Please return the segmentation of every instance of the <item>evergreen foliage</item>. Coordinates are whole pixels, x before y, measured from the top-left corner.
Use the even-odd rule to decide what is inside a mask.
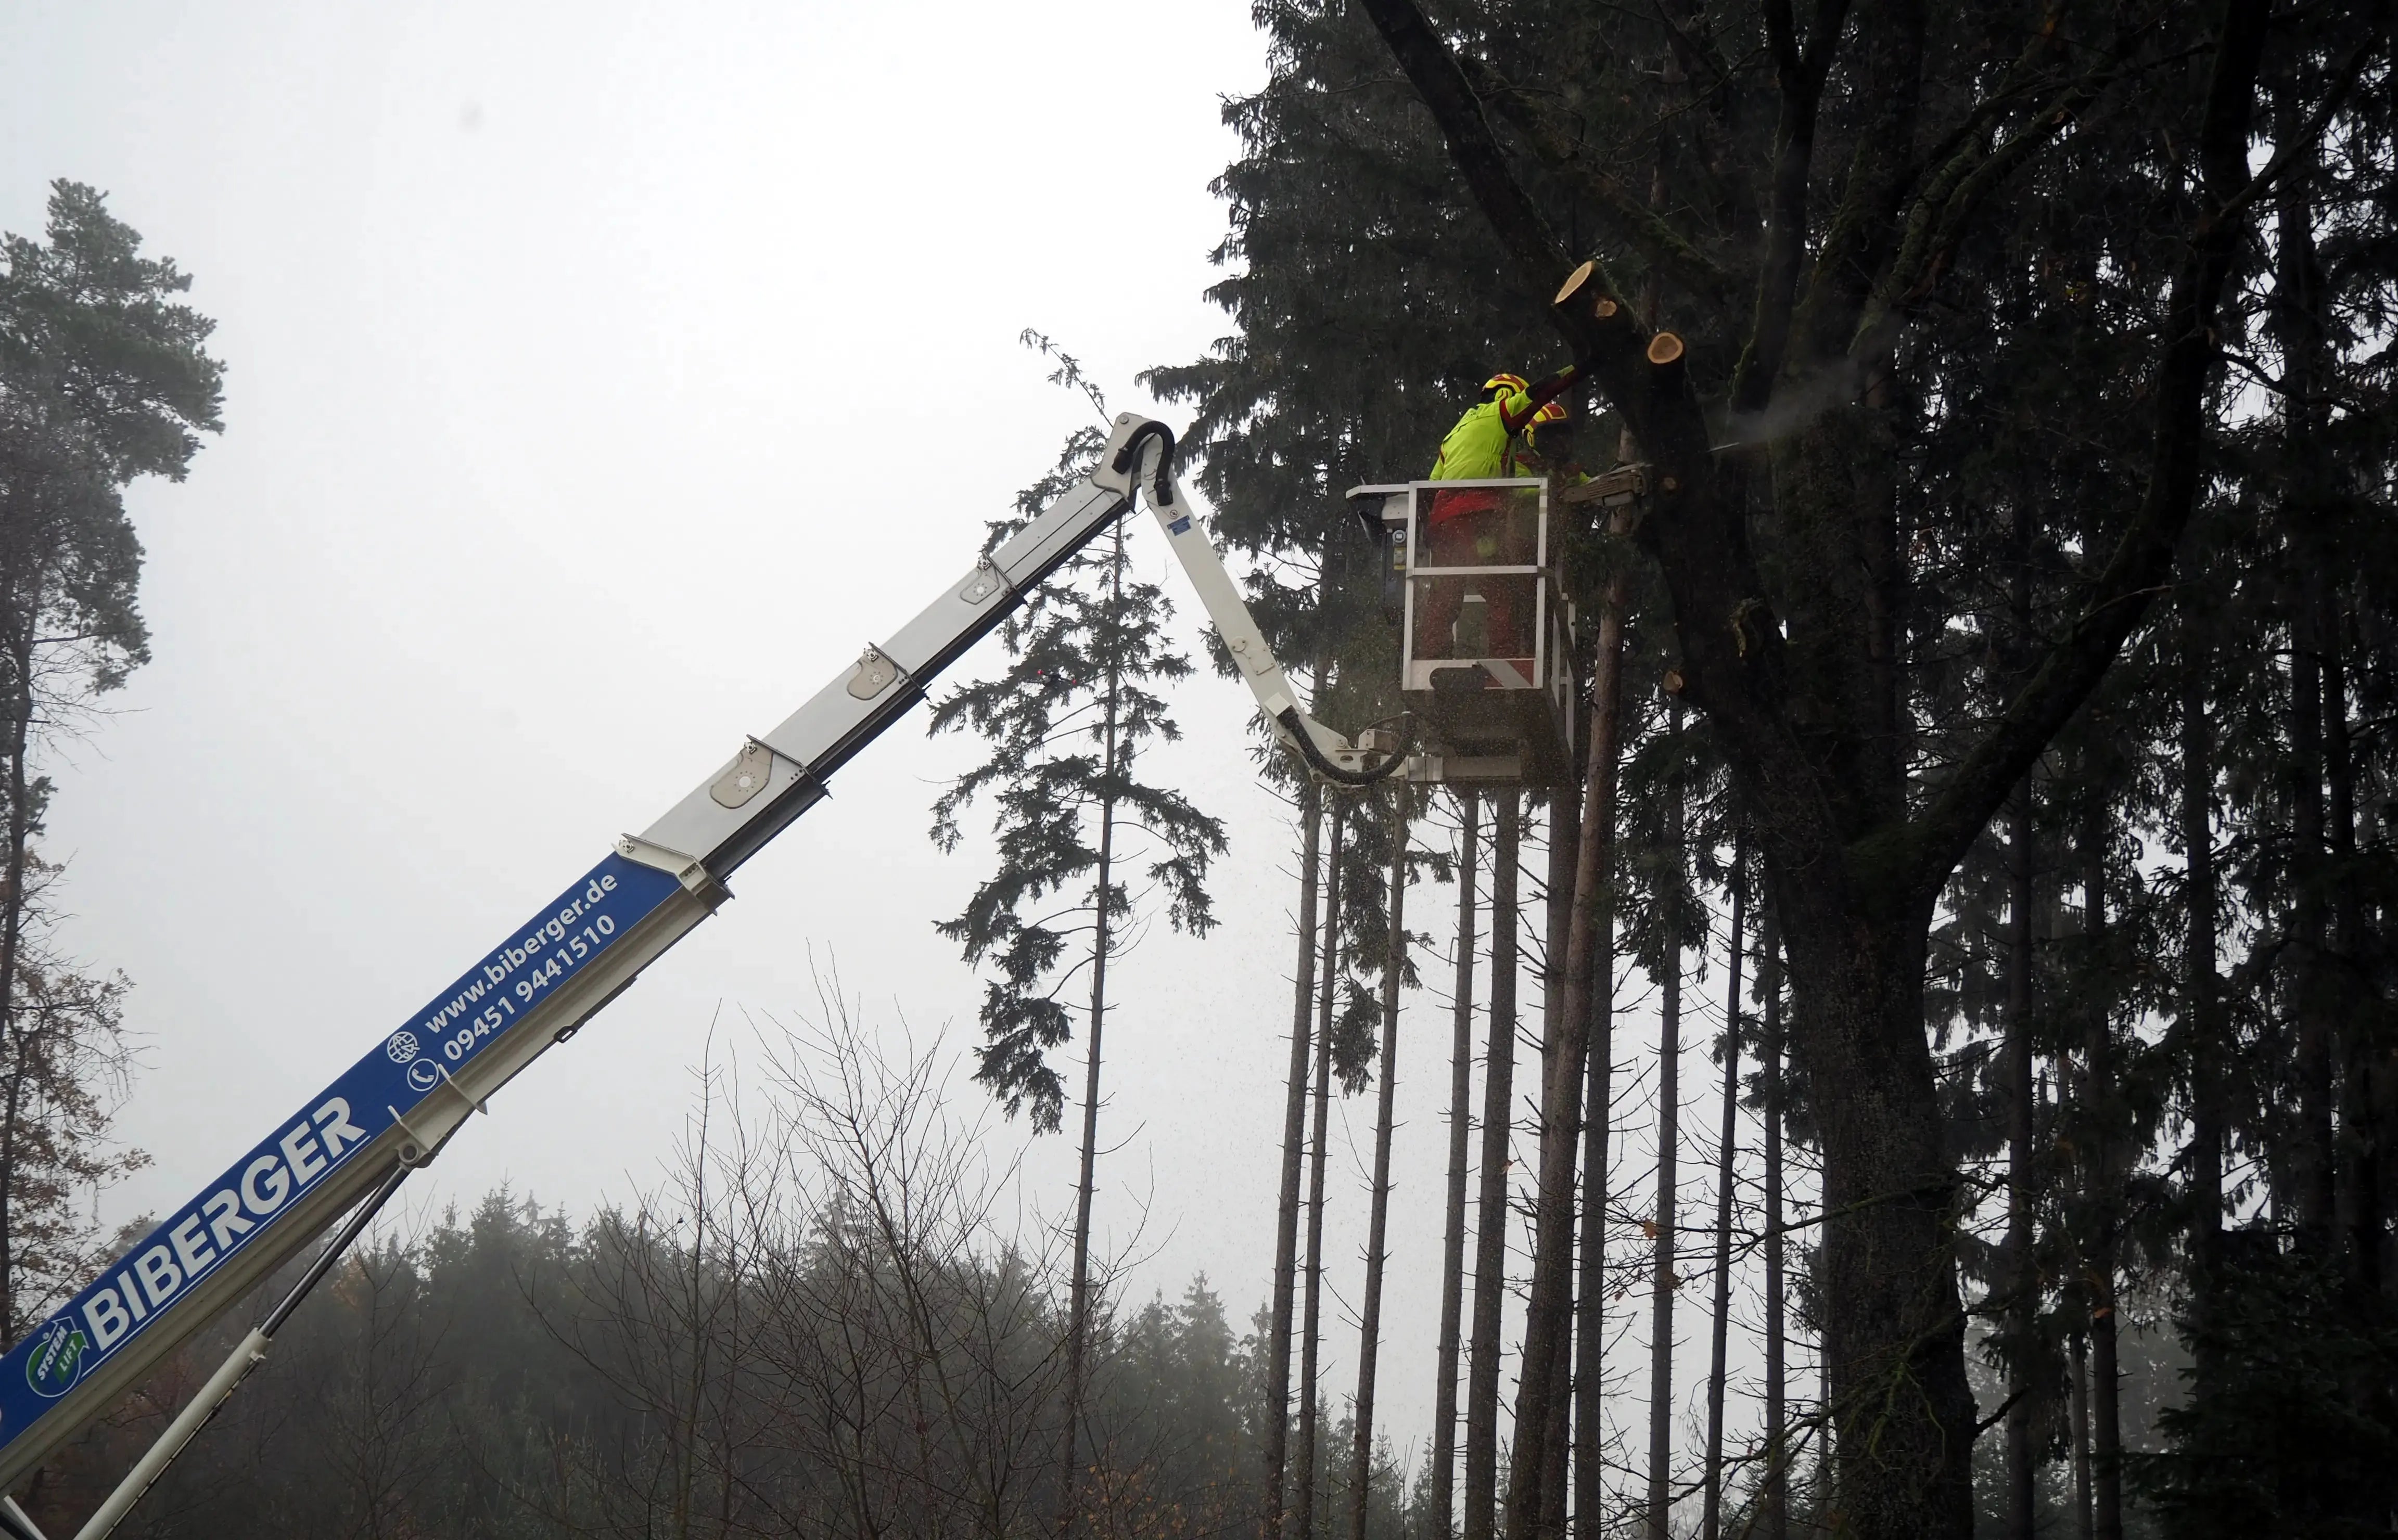
[[[1025,1535],[1058,1532],[1057,1426],[1068,1313],[1061,1257],[1048,1240],[1002,1227],[1010,1200],[981,1153],[991,1130],[954,1118],[940,1089],[952,1063],[935,1052],[885,1062],[847,1028],[765,1038],[770,1085],[745,1092],[721,1072],[705,1084],[685,1149],[659,1186],[580,1223],[508,1190],[384,1230],[343,1262],[294,1317],[263,1363],[119,1532],[136,1540],[245,1534],[438,1535],[471,1540],[825,1534]],[[1222,1299],[1203,1276],[1175,1294],[1101,1302],[1096,1314],[1079,1520],[1094,1534],[1242,1536],[1254,1526],[1260,1342],[1229,1321]],[[70,1533],[287,1278],[184,1348],[118,1413],[47,1466],[27,1505],[49,1533]],[[1374,1540],[1398,1540],[1398,1472],[1386,1459],[1376,1473]]]
[[[933,709],[931,732],[969,731],[990,744],[989,757],[961,777],[935,804],[933,839],[950,852],[964,838],[959,817],[978,798],[990,799],[999,863],[959,917],[937,927],[973,963],[995,968],[979,1014],[986,1037],[976,1075],[1014,1114],[1028,1109],[1036,1129],[1060,1128],[1066,1089],[1047,1054],[1072,1038],[1072,1012],[1060,993],[1136,939],[1145,906],[1160,904],[1172,929],[1204,936],[1216,923],[1205,883],[1210,863],[1226,849],[1222,824],[1176,790],[1143,780],[1135,770],[1143,747],[1180,737],[1162,691],[1192,672],[1164,630],[1175,609],[1159,586],[1133,577],[1123,526],[1071,559],[1000,627],[1008,665],[993,676],[956,688]],[[992,549],[1091,470],[1105,435],[1087,427],[1070,435],[1050,472],[1017,496],[1017,517],[991,525]],[[1062,353],[1053,381],[1085,393],[1106,422],[1105,401]],[[1111,837],[1128,840],[1100,877],[1102,852]],[[1026,338],[1050,353],[1046,339]]]
[[[1859,1534],[1963,1534],[1980,1416],[1963,1371],[1968,1322],[2013,1308],[2013,1263],[1995,1237],[2007,1195],[2006,977],[2029,971],[2032,1334],[1974,1335],[1975,1351],[2023,1371],[2041,1457],[2081,1468],[2099,1534],[2119,1524],[2108,1356],[2126,1343],[2118,1300],[2171,1300],[2197,1349],[2189,1404],[2166,1426],[2187,1453],[2140,1468],[2154,1493],[2257,1480],[2201,1453],[2231,1447],[2237,1375],[2270,1373],[2269,1319],[2286,1364],[2351,1366],[2306,1436],[2326,1524],[2387,1514],[2382,1443],[2398,1399],[2385,1328],[2398,1296],[2398,1080],[2390,1065],[2388,755],[2391,79],[2387,15],[2375,7],[1697,5],[1601,12],[1538,0],[1441,7],[1283,0],[1259,7],[1272,76],[1225,111],[1242,150],[1218,184],[1232,221],[1216,297],[1235,325],[1209,356],[1148,377],[1193,407],[1223,526],[1260,552],[1326,574],[1316,629],[1336,676],[1375,677],[1367,596],[1341,584],[1342,486],[1412,477],[1485,373],[1537,369],[1568,341],[1592,356],[1596,401],[1666,489],[1630,542],[1582,532],[1569,557],[1585,616],[1604,572],[1626,570],[1636,621],[1615,898],[1623,944],[1653,979],[1695,935],[1734,830],[1753,833],[1787,953],[1791,1045],[1784,1109],[1837,1215],[1803,1234],[1802,1317],[1831,1340],[1838,1509]],[[1983,826],[2028,780],[2038,855],[2028,898],[2011,893],[2004,840]],[[1599,265],[1574,315],[1548,309],[1556,283],[1585,254]],[[1694,797],[1689,839],[1664,839],[1660,791]],[[1698,707],[1677,750],[1664,743],[1662,690]],[[2192,718],[2215,762],[2195,786],[2182,770]],[[1688,345],[1670,368],[1643,359],[1651,328]],[[2003,937],[2028,905],[2029,955],[2011,958]],[[1510,1507],[1509,1534],[1543,1533],[1548,1517]],[[2193,804],[2208,846],[2185,849]]]
[[[12,1338],[85,1279],[100,1239],[88,1210],[92,1190],[144,1162],[109,1138],[131,1060],[123,1027],[124,977],[90,970],[58,945],[51,892],[61,868],[37,852],[53,784],[34,765],[51,741],[83,728],[95,702],[148,658],[148,638],[137,601],[142,553],[123,504],[123,489],[143,475],[181,480],[205,433],[219,431],[222,366],[203,349],[214,324],[178,299],[191,283],[171,261],[142,257],[139,234],[113,216],[95,189],[61,180],[51,186],[44,237],[0,236],[0,791],[7,825],[0,845],[0,1332]]]

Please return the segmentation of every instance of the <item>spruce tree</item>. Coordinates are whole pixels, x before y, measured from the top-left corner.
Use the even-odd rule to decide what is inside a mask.
[[[1076,1524],[1077,1442],[1086,1390],[1091,1313],[1089,1252],[1109,966],[1159,910],[1175,931],[1204,936],[1216,923],[1206,882],[1212,861],[1227,849],[1222,824],[1178,791],[1138,775],[1142,749],[1179,736],[1162,692],[1192,672],[1164,630],[1174,609],[1159,587],[1133,575],[1122,521],[1031,594],[999,630],[1008,664],[994,676],[957,687],[933,709],[930,732],[969,731],[989,744],[989,757],[958,779],[934,804],[933,839],[953,852],[965,837],[961,817],[979,798],[990,803],[999,863],[959,916],[936,927],[973,963],[994,971],[985,988],[976,1076],[1013,1116],[1024,1111],[1039,1132],[1061,1129],[1067,1084],[1049,1056],[1071,1041],[1078,1005],[1084,1024],[1080,1163],[1073,1226],[1059,1523],[1068,1532]],[[1071,434],[1050,473],[1018,496],[1016,518],[991,525],[991,549],[1090,470],[1105,435],[1091,427]],[[1056,382],[1085,393],[1105,422],[1106,403],[1071,357],[1057,353]]]

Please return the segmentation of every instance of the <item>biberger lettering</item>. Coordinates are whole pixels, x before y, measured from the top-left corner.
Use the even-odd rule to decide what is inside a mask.
[[[187,1276],[196,1275],[217,1258],[201,1231],[204,1217],[198,1212],[191,1212],[180,1219],[169,1232],[168,1239],[177,1257]]]
[[[95,1348],[104,1353],[131,1328],[132,1322],[112,1285],[104,1284],[84,1304],[82,1314],[91,1331]]]
[[[271,1214],[280,1208],[290,1189],[290,1179],[274,1156],[261,1156],[252,1161],[243,1173],[240,1184],[240,1192],[245,1205],[252,1212],[263,1217]],[[259,1180],[263,1174],[271,1178],[261,1192]]]
[[[231,1251],[238,1237],[255,1228],[252,1222],[240,1216],[240,1200],[231,1189],[221,1189],[208,1196],[203,1204],[210,1235],[221,1251]]]
[[[298,1184],[303,1186],[327,1167],[308,1123],[303,1122],[294,1126],[284,1134],[278,1144]]]
[[[132,1270],[140,1279],[149,1304],[154,1306],[161,1306],[182,1284],[183,1274],[171,1256],[168,1246],[161,1243],[141,1253],[135,1263]]]
[[[326,1205],[302,1206],[299,1196],[323,1188],[395,1128],[392,1121],[442,1091],[438,1076],[411,1076],[435,1041],[445,1047],[432,1064],[463,1062],[538,1009],[538,1002],[680,891],[671,876],[610,857],[584,884],[551,904],[417,1014],[424,1027],[404,1027],[383,1040],[317,1098],[312,1109],[273,1132],[207,1189],[161,1223],[52,1319],[59,1332],[29,1332],[12,1352],[23,1360],[0,1376],[0,1448],[25,1437],[55,1406],[86,1413],[72,1391],[101,1363],[130,1355],[146,1367],[153,1361],[141,1345],[151,1321],[176,1315],[175,1336],[188,1332],[201,1280],[221,1273],[238,1255],[266,1247],[278,1261],[303,1243],[291,1231],[296,1214],[312,1226],[326,1217]],[[51,1340],[69,1332],[81,1346],[70,1353]],[[34,1361],[43,1343],[52,1343],[47,1358]],[[280,1239],[263,1237],[280,1225]]]
[[[337,1162],[347,1145],[363,1142],[367,1137],[365,1131],[350,1120],[350,1106],[346,1098],[330,1097],[313,1113],[330,1159]]]

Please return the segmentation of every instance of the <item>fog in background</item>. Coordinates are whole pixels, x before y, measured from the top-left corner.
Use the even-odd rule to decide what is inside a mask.
[[[1088,406],[1049,383],[1017,333],[1036,326],[1079,355],[1118,408],[1159,408],[1131,389],[1138,368],[1195,357],[1232,323],[1202,298],[1226,215],[1207,183],[1236,153],[1219,99],[1260,84],[1265,60],[1244,4],[977,6],[85,4],[17,4],[0,18],[0,228],[37,234],[49,179],[81,180],[189,273],[230,371],[225,422],[186,485],[135,488],[155,655],[83,742],[60,746],[48,854],[70,859],[71,942],[89,962],[128,971],[146,1062],[119,1128],[157,1163],[101,1200],[110,1221],[169,1208],[395,1026],[528,915],[950,583]],[[944,859],[927,842],[928,806],[971,745],[923,739],[922,711],[838,777],[834,795],[738,875],[734,901],[584,1032],[498,1096],[407,1195],[417,1214],[501,1185],[577,1212],[653,1183],[689,1110],[702,1052],[738,1054],[755,1013],[812,1014],[826,973],[885,1032],[971,1047],[980,986],[931,925],[956,913],[990,860],[984,845]],[[1214,885],[1221,928],[1202,943],[1153,928],[1117,979],[1108,1045],[1099,1244],[1135,1256],[1134,1294],[1207,1274],[1240,1325],[1267,1293],[1290,1001],[1291,820],[1254,774],[1246,695],[1209,676],[1176,698],[1187,741],[1151,762],[1232,828]],[[1446,1000],[1421,993],[1405,1016],[1381,1424],[1419,1458],[1432,1403],[1450,1026]],[[1337,1103],[1328,1226],[1327,1395],[1338,1409],[1353,1382],[1372,1102]],[[1071,1143],[1036,1141],[1025,1182],[1028,1225],[1070,1207]],[[1410,925],[1448,939],[1453,888],[1411,892]],[[1689,1125],[1713,1128],[1712,1074],[1693,1053]],[[1144,573],[1183,593],[1146,524],[1135,536]],[[1620,1058],[1651,1037],[1644,1011],[1623,1022]],[[1704,1357],[1703,1304],[1690,1300],[1685,1351]],[[971,1113],[986,1100],[960,1066],[953,1095]],[[998,1158],[1024,1138],[991,1114]]]

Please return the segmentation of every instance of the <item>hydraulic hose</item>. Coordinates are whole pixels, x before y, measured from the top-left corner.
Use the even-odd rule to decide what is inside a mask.
[[[1111,468],[1120,475],[1138,468],[1143,446],[1152,438],[1162,441],[1162,451],[1151,488],[1153,502],[1162,507],[1173,502],[1173,473],[1177,444],[1173,431],[1161,422],[1150,421],[1141,424],[1119,449]]]

